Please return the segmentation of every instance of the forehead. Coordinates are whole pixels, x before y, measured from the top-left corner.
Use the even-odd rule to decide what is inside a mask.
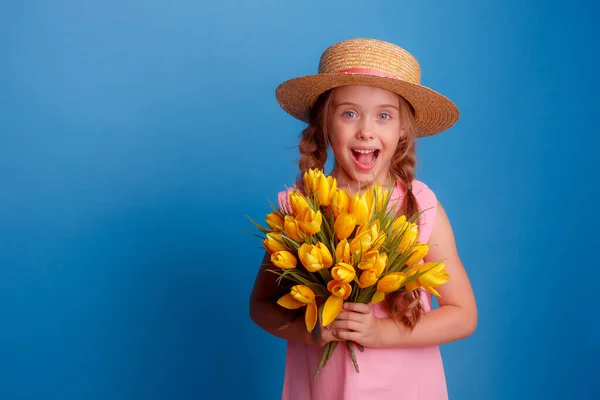
[[[391,104],[399,107],[399,100],[398,95],[390,91],[380,88],[362,85],[347,85],[335,89],[333,100],[334,105],[346,102],[367,106],[368,105]]]

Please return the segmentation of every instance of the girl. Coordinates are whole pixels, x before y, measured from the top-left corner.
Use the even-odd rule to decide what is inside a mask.
[[[416,160],[414,139],[436,134],[450,128],[458,119],[457,107],[445,97],[421,85],[419,63],[408,52],[390,43],[369,39],[353,39],[334,44],[321,55],[318,74],[293,79],[283,83],[276,91],[278,101],[285,111],[308,124],[299,143],[301,173],[310,168],[324,169],[329,146],[336,160],[331,175],[352,194],[376,182],[392,191],[392,200],[400,205],[399,212],[408,215],[424,210],[419,222],[420,241],[431,245],[426,260],[444,260],[450,280],[439,288],[439,308],[432,309],[431,296],[423,292],[420,307],[404,313],[407,300],[404,296],[387,296],[386,301],[375,305],[347,303],[335,321],[325,328],[317,328],[309,335],[303,317],[276,304],[277,299],[283,294],[275,281],[276,276],[260,267],[250,299],[250,315],[255,323],[270,333],[287,341],[286,366],[282,399],[298,400],[355,399],[404,399],[439,400],[448,398],[439,345],[466,337],[474,332],[477,322],[477,310],[470,283],[457,251],[453,234],[447,215],[431,189],[414,178]],[[361,373],[356,372],[349,356],[342,345],[338,347],[315,381],[313,377],[324,345],[329,342],[351,340],[364,346],[364,352],[356,352]],[[288,190],[278,195],[280,208],[289,210]],[[270,265],[267,252],[262,265]]]

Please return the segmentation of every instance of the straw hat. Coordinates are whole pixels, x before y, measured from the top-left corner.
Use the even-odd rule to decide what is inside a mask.
[[[357,84],[374,86],[394,92],[406,99],[414,107],[416,123],[417,137],[431,136],[449,128],[459,119],[459,113],[455,104],[444,96],[420,84],[420,66],[416,59],[405,50],[391,43],[372,39],[351,39],[334,44],[325,50],[321,57],[317,74],[291,79],[281,84],[276,90],[277,101],[286,112],[298,119],[308,123],[310,109],[321,94],[328,90],[339,86]]]

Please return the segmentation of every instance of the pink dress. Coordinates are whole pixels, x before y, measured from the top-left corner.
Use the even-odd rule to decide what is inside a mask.
[[[282,396],[282,400],[406,400],[444,400],[448,398],[444,371],[439,346],[420,348],[365,348],[363,352],[356,350],[356,356],[360,369],[360,373],[356,373],[347,348],[341,342],[315,381],[313,377],[323,349],[298,342],[287,341],[286,364]],[[437,201],[435,194],[422,182],[415,180],[413,184],[413,192],[421,210],[425,210],[420,223],[420,241],[427,243],[431,234],[435,217]],[[279,206],[285,210],[291,210],[287,196],[289,189],[278,194]],[[404,189],[398,184],[392,192],[392,200],[402,201]],[[422,301],[425,311],[432,310],[431,295],[422,296]],[[378,318],[390,318],[378,303],[373,310]]]

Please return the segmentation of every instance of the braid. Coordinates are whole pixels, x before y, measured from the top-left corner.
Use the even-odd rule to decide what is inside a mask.
[[[324,167],[327,157],[326,144],[322,133],[319,128],[311,124],[302,131],[301,138],[298,147],[301,155],[298,162],[298,163],[301,174],[312,168],[322,170]]]
[[[409,103],[400,96],[400,102],[402,126],[404,133],[398,144],[396,152],[392,160],[392,170],[401,182],[405,189],[406,193],[403,201],[398,211],[398,215],[405,215],[408,219],[415,215],[419,210],[418,204],[415,196],[412,191],[412,183],[415,177],[416,164],[417,160],[415,149],[415,124],[414,113]],[[385,299],[385,306],[392,319],[400,322],[412,330],[415,327],[424,311],[420,299],[420,294],[417,290],[408,292],[398,292],[390,293]]]
[[[298,164],[301,174],[312,168],[322,170],[327,160],[327,148],[328,144],[327,131],[327,120],[329,108],[333,97],[333,91],[331,90],[324,93],[320,96],[311,110],[310,121],[309,125],[302,131],[298,147],[301,155],[298,161]]]
[[[418,212],[418,204],[412,190],[412,183],[415,177],[416,163],[415,145],[413,140],[405,140],[407,143],[405,151],[400,162],[394,166],[394,171],[402,183],[406,191],[406,194],[403,203],[400,208],[400,213],[406,215],[408,219]]]

